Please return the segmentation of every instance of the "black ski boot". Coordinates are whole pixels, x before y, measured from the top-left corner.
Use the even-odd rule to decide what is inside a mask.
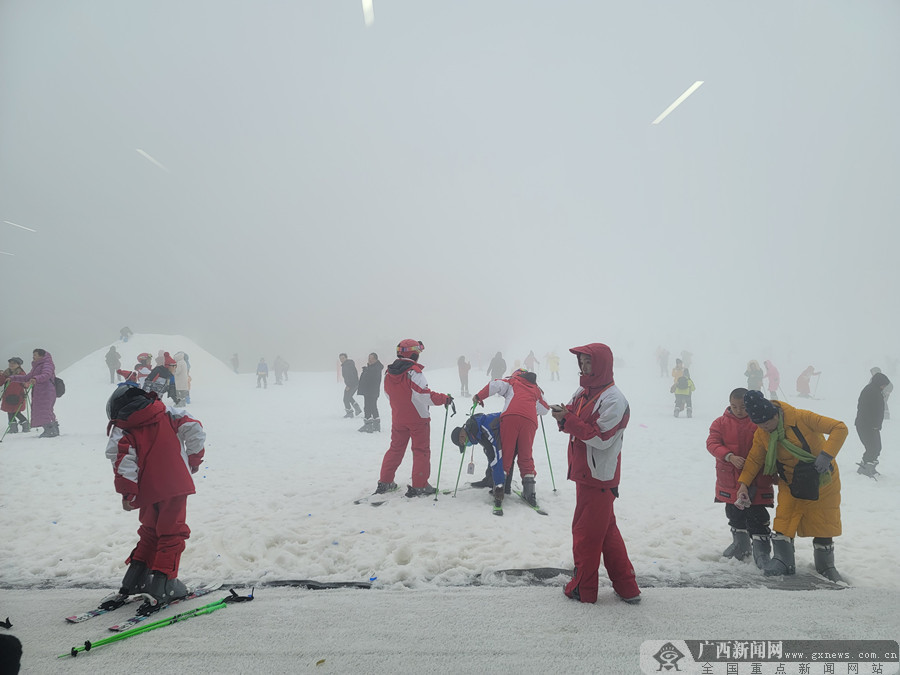
[[[428,484],[425,485],[427,486],[415,488],[417,487],[408,486],[407,492],[405,496],[409,498],[434,495],[436,493],[436,489],[432,486]]]
[[[150,580],[150,572],[145,562],[136,560],[131,562],[127,571],[123,578],[121,587],[119,593],[126,596],[141,593],[143,592]]]
[[[734,558],[738,560],[743,560],[751,554],[751,539],[747,530],[741,529],[731,528],[733,539],[732,543],[724,550],[722,556],[726,558]]]
[[[536,485],[535,476],[531,475],[526,475],[522,477],[523,491],[522,493],[525,500],[534,507],[537,507],[536,496]]]
[[[486,488],[493,489],[493,483],[492,474],[489,466],[486,470],[484,479],[471,483],[471,486],[477,488]]]
[[[791,575],[795,574],[795,567],[794,544],[792,539],[783,535],[775,532],[770,538],[772,549],[772,557],[763,570],[765,576],[786,575]]]
[[[814,561],[817,572],[831,581],[839,583],[844,581],[834,565],[834,546],[833,542],[826,543],[822,542],[818,542],[814,539],[813,545],[814,549]]]
[[[398,485],[394,482],[385,483],[383,482],[378,482],[376,489],[374,494],[384,494],[390,492],[396,491],[398,489]]]
[[[754,562],[759,569],[764,570],[770,560],[771,548],[771,544],[768,536],[764,535],[752,535],[752,551]]]
[[[147,600],[137,612],[145,616],[157,611],[165,605],[175,600],[186,597],[189,593],[187,587],[178,579],[169,579],[165,573],[153,570],[149,581],[142,593]]]

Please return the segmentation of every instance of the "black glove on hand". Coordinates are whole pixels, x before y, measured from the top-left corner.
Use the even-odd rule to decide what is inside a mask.
[[[814,467],[819,474],[822,474],[830,470],[831,462],[833,458],[826,453],[822,452],[815,458]]]

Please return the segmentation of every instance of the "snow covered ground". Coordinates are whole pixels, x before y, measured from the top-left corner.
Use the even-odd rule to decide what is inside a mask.
[[[36,433],[7,436],[0,446],[0,618],[8,616],[24,645],[23,672],[246,672],[252,670],[337,672],[639,672],[639,648],[644,639],[897,639],[900,634],[900,539],[896,522],[900,468],[894,422],[886,422],[879,482],[855,474],[862,450],[853,430],[837,460],[842,471],[844,535],[836,540],[836,565],[854,587],[839,591],[700,588],[760,581],[753,565],[719,558],[730,539],[722,505],[713,503],[714,461],[704,448],[709,423],[724,410],[730,389],[745,384],[742,363],[695,365],[694,419],[674,419],[667,379],[660,378],[651,354],[628,355],[616,372],[617,382],[632,404],[632,420],[626,433],[618,520],[643,590],[643,603],[633,607],[616,600],[608,584],[596,605],[579,605],[561,595],[562,577],[535,585],[496,573],[511,568],[572,568],[570,526],[575,487],[565,480],[565,437],[546,423],[555,492],[542,436],[535,439],[539,502],[551,514],[545,518],[518,501],[507,501],[503,518],[493,517],[486,491],[469,488],[465,454],[458,495],[410,500],[396,495],[378,509],[352,502],[374,489],[389,436],[389,406],[379,398],[384,432],[357,434],[361,421],[343,419],[342,388],[334,373],[292,373],[286,385],[256,389],[254,375],[237,375],[190,340],[179,336],[139,335],[118,347],[127,366],[139,351],[188,351],[192,366],[192,412],[208,429],[207,461],[195,478],[198,492],[187,501],[192,535],[182,560],[181,577],[187,583],[209,581],[248,585],[280,580],[372,581],[374,589],[316,591],[260,586],[253,601],[71,659],[54,659],[74,645],[105,637],[109,616],[70,626],[62,618],[89,608],[122,578],[124,560],[136,541],[136,514],[122,512],[105,455],[105,402],[111,390],[103,357],[107,344],[61,373],[69,392],[56,404],[62,436],[39,440]],[[790,402],[853,424],[857,394],[868,378],[865,370],[842,386],[817,392],[824,400]],[[464,422],[468,406],[460,400],[458,413],[448,421],[439,485],[454,488],[461,456],[449,441],[449,429]],[[560,383],[538,377],[549,401],[565,402],[578,383],[573,357],[565,355]],[[456,368],[431,370],[427,350],[422,359],[432,389],[458,394]],[[445,411],[434,408],[432,426],[432,485],[436,481]],[[811,540],[797,540],[797,567],[802,572],[812,565]],[[411,461],[408,455],[396,476],[401,485],[408,483]],[[469,374],[472,393],[486,381],[483,372]],[[485,459],[475,452],[475,479],[484,475]],[[486,409],[499,411],[501,400],[494,398]]]

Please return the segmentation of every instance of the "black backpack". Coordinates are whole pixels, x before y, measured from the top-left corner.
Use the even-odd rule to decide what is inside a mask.
[[[677,383],[679,389],[685,389],[689,387],[689,382],[688,378],[684,376],[679,376]]]
[[[61,378],[55,377],[54,380],[54,384],[56,395],[57,397],[61,397],[65,394],[66,390],[65,383]]]

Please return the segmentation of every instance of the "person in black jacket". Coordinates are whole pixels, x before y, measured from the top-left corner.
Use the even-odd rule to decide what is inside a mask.
[[[502,356],[502,352],[498,352],[491,361],[488,367],[488,372],[491,379],[498,379],[502,378],[506,371],[507,365]]]
[[[357,431],[370,433],[381,431],[379,414],[377,408],[377,401],[381,388],[383,364],[379,360],[378,355],[373,352],[368,355],[367,365],[363,366],[359,381],[357,393],[364,397],[364,410],[365,418],[364,425]]]
[[[346,353],[340,353],[339,358],[341,365],[341,371],[345,386],[343,400],[345,411],[345,418],[351,418],[362,413],[361,409],[353,397],[357,391],[359,383],[359,378],[354,360],[348,358]]]
[[[865,448],[865,452],[859,465],[858,473],[874,478],[878,475],[876,468],[882,447],[880,433],[883,424],[885,403],[883,393],[884,389],[890,384],[890,380],[882,372],[877,372],[872,377],[869,383],[862,390],[858,400],[858,409],[855,424],[858,435]]]

